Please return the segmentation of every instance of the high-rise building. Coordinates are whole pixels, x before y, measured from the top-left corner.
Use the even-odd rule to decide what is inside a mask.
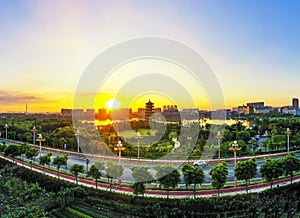
[[[61,109],[61,114],[65,116],[71,116],[72,114],[72,109]]]
[[[292,101],[292,105],[294,109],[298,109],[299,107],[299,99],[297,98],[293,98]]]
[[[264,102],[253,102],[251,103],[247,103],[248,108],[249,107],[252,107],[256,109],[262,108],[265,107]]]
[[[149,121],[150,118],[154,112],[154,103],[151,102],[150,99],[149,100],[146,104],[145,113],[145,120],[148,121]]]

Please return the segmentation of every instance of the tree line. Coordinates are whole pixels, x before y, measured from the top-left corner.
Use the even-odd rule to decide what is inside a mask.
[[[157,165],[155,168],[156,171],[155,178],[147,166],[136,166],[131,169],[134,182],[132,186],[134,194],[139,195],[139,194],[143,195],[146,191],[146,184],[156,181],[166,190],[167,197],[169,197],[169,192],[170,188],[175,188],[181,180],[181,175],[179,170],[170,165]],[[290,177],[291,184],[296,172],[300,171],[300,160],[292,153],[280,159],[267,159],[260,169],[260,174],[272,188],[273,182],[284,175]],[[97,189],[99,179],[102,178],[102,173],[104,170],[111,190],[113,182],[113,179],[119,180],[119,185],[121,185],[120,177],[124,174],[124,167],[121,165],[111,161],[105,163],[101,161],[97,161],[88,169],[89,160],[86,158],[86,176],[94,178]],[[192,185],[194,193],[194,197],[196,197],[196,186],[203,184],[205,177],[203,168],[186,163],[182,167],[182,175],[187,188]],[[253,158],[247,160],[238,162],[234,169],[234,175],[239,180],[244,180],[245,182],[246,191],[248,192],[248,187],[251,179],[257,175],[257,164],[255,159]],[[38,149],[26,145],[12,144],[8,146],[4,144],[0,146],[0,151],[13,158],[20,156],[23,162],[22,156],[25,155],[28,159],[33,160],[39,153]],[[228,176],[228,166],[226,162],[221,162],[210,169],[209,174],[212,179],[211,186],[219,191],[224,187],[227,182]],[[39,164],[42,166],[46,165],[50,166],[50,162],[57,167],[57,175],[59,179],[60,168],[63,166],[67,167],[68,155],[61,155],[57,156],[51,160],[51,153],[48,153],[39,157]],[[84,173],[84,165],[80,164],[73,164],[69,170],[74,175],[77,185],[78,183],[78,176],[80,173]]]

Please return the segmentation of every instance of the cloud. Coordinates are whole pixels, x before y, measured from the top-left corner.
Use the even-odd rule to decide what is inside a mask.
[[[29,94],[25,93],[10,91],[8,91],[0,90],[0,104],[3,105],[16,105],[28,103],[37,103],[42,101],[42,98],[36,95]]]

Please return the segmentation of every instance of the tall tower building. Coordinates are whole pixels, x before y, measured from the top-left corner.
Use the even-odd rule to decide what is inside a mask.
[[[297,98],[293,98],[292,101],[292,105],[294,109],[299,109],[299,99]]]
[[[148,121],[149,121],[149,120],[151,116],[154,112],[154,103],[151,102],[150,99],[149,100],[146,104],[145,113],[145,120]]]

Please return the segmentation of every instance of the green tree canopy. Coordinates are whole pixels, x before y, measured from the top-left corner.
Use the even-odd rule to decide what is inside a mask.
[[[39,164],[43,166],[46,165],[50,165],[52,153],[48,153],[47,155],[44,155],[39,158]]]
[[[53,159],[53,164],[57,166],[58,174],[58,178],[59,176],[59,170],[61,166],[66,165],[67,165],[67,161],[68,159],[66,155],[62,156],[58,156]]]
[[[180,180],[180,174],[178,170],[173,167],[169,165],[164,165],[162,166],[157,166],[155,169],[157,170],[156,177],[157,181],[167,189],[167,198],[169,198],[169,189],[170,187],[175,188]]]
[[[97,161],[90,167],[90,168],[88,172],[87,173],[88,176],[93,177],[96,181],[95,180],[96,184],[96,188],[97,190],[98,180],[102,175],[101,171],[105,169],[104,164],[103,162]]]
[[[257,164],[255,159],[253,158],[250,159],[245,161],[238,162],[237,166],[235,166],[234,171],[236,177],[240,180],[245,180],[246,184],[246,190],[248,193],[248,189],[249,181],[250,179],[257,175]]]
[[[38,157],[39,151],[37,148],[30,147],[26,152],[25,154],[27,158],[33,160],[37,155]]]
[[[211,176],[212,180],[211,185],[218,190],[218,196],[220,191],[220,190],[225,184],[227,180],[228,172],[228,166],[226,162],[221,162],[223,163],[218,163],[217,165],[210,169],[209,174]]]
[[[107,178],[108,178],[110,186],[110,190],[111,192],[112,180],[114,179],[118,179],[123,175],[124,171],[124,167],[121,165],[111,161],[110,160],[107,164],[107,165],[105,169]]]
[[[134,194],[144,194],[146,190],[144,183],[146,183],[150,182],[154,180],[154,178],[150,172],[147,170],[150,168],[143,166],[132,167],[132,177],[134,178],[135,182],[133,185]]]
[[[262,178],[266,179],[266,180],[270,185],[272,189],[273,181],[279,178],[283,173],[284,172],[283,169],[282,165],[279,160],[277,160],[267,159],[263,165],[261,166],[260,171]]]
[[[21,154],[21,145],[16,144],[12,144],[10,145],[4,149],[4,154],[7,156],[11,156],[9,157],[15,158],[16,156],[20,156]]]
[[[197,166],[192,166],[189,164],[184,164],[182,170],[184,178],[184,180],[187,186],[191,184],[194,184],[194,190],[193,188],[194,194],[194,198],[196,198],[196,185],[199,184],[201,185],[204,181],[205,177],[204,172],[202,168]]]
[[[78,177],[79,173],[83,173],[84,171],[84,166],[79,164],[73,164],[70,169],[71,173],[75,176],[76,182],[77,185],[78,183]]]
[[[296,158],[295,154],[291,153],[293,154],[290,154],[281,160],[282,166],[283,164],[284,171],[286,175],[290,175],[290,180],[292,184],[294,173],[300,170],[300,160]]]

